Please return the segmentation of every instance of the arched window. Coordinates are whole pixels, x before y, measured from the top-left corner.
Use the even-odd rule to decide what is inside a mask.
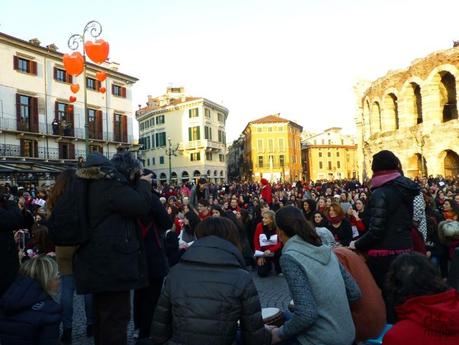
[[[415,83],[411,83],[411,85],[413,92],[413,107],[414,113],[416,116],[416,124],[419,124],[423,122],[422,104],[421,89],[419,85]]]
[[[202,175],[201,174],[199,170],[195,170],[193,173],[193,177],[198,178]]]
[[[384,97],[384,103],[383,115],[382,126],[381,130],[385,131],[387,130],[391,131],[399,129],[399,123],[398,104],[398,100],[396,94],[390,93]]]
[[[459,118],[458,117],[457,105],[456,94],[456,84],[455,77],[451,73],[447,72],[440,73],[441,79],[439,86],[440,96],[440,104],[442,111],[442,121],[444,122]]]
[[[371,133],[372,135],[380,131],[381,131],[381,112],[379,102],[375,102],[372,104],[371,113],[370,123]]]
[[[161,173],[160,176],[160,183],[162,183],[162,184],[167,182],[167,177],[165,173]]]

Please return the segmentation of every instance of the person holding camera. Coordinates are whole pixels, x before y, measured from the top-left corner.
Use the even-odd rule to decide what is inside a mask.
[[[141,164],[130,152],[124,151],[115,154],[111,161],[99,153],[93,153],[89,155],[83,168],[77,170],[76,176],[89,181],[87,208],[90,237],[89,241],[79,247],[74,256],[73,271],[78,294],[94,294],[94,309],[95,315],[94,336],[96,345],[112,344],[127,345],[127,327],[130,317],[130,290],[141,288],[147,285],[147,270],[140,230],[137,219],[148,215],[151,211],[152,200],[151,185],[151,175],[141,176]]]

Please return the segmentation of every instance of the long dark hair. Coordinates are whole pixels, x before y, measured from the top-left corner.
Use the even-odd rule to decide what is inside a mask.
[[[386,277],[386,285],[388,296],[395,305],[400,305],[410,298],[418,296],[437,294],[448,290],[448,285],[444,282],[435,266],[424,256],[415,252],[399,255],[392,263]]]
[[[51,213],[56,202],[63,193],[75,176],[75,169],[67,169],[61,172],[56,179],[55,183],[50,192],[46,205],[48,215]]]
[[[320,238],[317,234],[314,229],[309,222],[307,222],[301,210],[295,207],[291,206],[287,206],[278,210],[276,214],[276,223],[278,227],[289,237],[294,237],[292,236],[297,235],[305,241],[315,246],[321,246],[322,242]]]
[[[194,211],[190,211],[184,214],[185,218],[189,221],[189,224],[185,225],[184,229],[189,235],[193,236],[195,235],[195,231],[199,223],[201,222],[199,218]]]
[[[222,217],[209,217],[198,224],[196,231],[196,235],[198,239],[203,237],[210,236],[216,236],[227,240],[237,247],[239,251],[241,251],[241,247],[238,230],[235,224],[229,219]]]

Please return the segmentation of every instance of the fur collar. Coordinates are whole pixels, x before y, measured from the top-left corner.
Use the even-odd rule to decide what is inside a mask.
[[[95,166],[90,166],[92,167],[80,168],[76,171],[76,176],[83,179],[95,180],[108,179],[119,179],[120,177],[114,169],[107,169],[107,167]]]

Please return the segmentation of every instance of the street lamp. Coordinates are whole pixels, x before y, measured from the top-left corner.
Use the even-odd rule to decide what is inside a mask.
[[[411,130],[414,138],[416,142],[420,149],[421,159],[421,171],[422,177],[426,177],[425,165],[425,161],[423,149],[425,145],[425,139],[429,137],[427,135],[423,135],[422,130],[421,128],[412,128]]]
[[[75,51],[79,48],[80,44],[84,45],[86,36],[88,33],[91,37],[95,38],[99,37],[102,32],[102,27],[100,23],[94,20],[86,24],[83,30],[83,34],[75,34],[71,35],[68,41],[68,46],[70,49]],[[83,68],[83,80],[84,102],[85,124],[85,142],[86,156],[90,155],[89,144],[89,114],[87,110],[87,92],[86,69],[86,52],[83,46],[83,59],[84,63]]]
[[[168,148],[165,150],[169,160],[169,185],[171,185],[171,163],[171,157],[173,156],[177,156],[176,152],[178,151],[179,144],[176,144],[175,147],[172,147],[172,142],[170,137],[168,137]]]

